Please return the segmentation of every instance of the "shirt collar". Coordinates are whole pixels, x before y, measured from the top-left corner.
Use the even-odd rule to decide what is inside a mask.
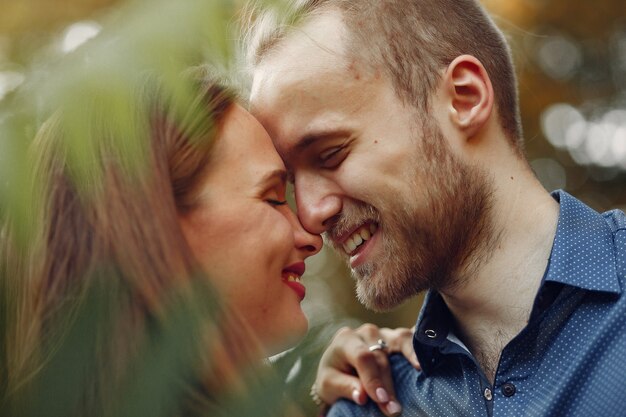
[[[426,294],[421,312],[417,321],[415,333],[413,339],[413,346],[421,366],[423,372],[428,376],[437,365],[438,360],[442,355],[454,353],[468,354],[467,349],[449,340],[453,321],[451,313],[440,294],[432,290]]]
[[[555,282],[587,290],[614,293],[622,293],[617,273],[612,231],[603,216],[564,191],[560,190],[552,193],[553,198],[561,204],[557,228],[548,267],[544,276],[544,282]],[[437,358],[442,354],[458,351],[463,354],[463,348],[450,341],[448,337],[452,328],[452,316],[447,306],[439,293],[431,290],[426,295],[417,323],[413,343],[415,351],[425,374],[431,373],[437,363]],[[591,252],[594,256],[580,256]]]
[[[616,261],[612,230],[602,215],[562,190],[551,193],[554,199],[561,204],[557,229],[548,266],[544,280],[556,282],[588,290],[621,294],[621,288],[616,268]]]

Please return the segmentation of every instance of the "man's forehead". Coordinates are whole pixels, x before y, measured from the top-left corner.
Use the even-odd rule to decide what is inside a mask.
[[[355,81],[363,80],[375,74],[369,66],[344,51],[345,31],[339,14],[328,12],[308,20],[301,29],[295,29],[277,44],[261,61],[254,70],[250,98],[250,109],[253,114],[263,117],[269,112],[280,111],[303,111],[302,103],[326,105],[329,98],[335,102],[344,98],[354,86]]]
[[[250,101],[250,110],[267,129],[277,149],[287,164],[298,152],[297,144],[306,139],[310,132],[318,133],[335,127],[346,129],[348,119],[353,118],[371,93],[370,89],[364,88],[364,84],[372,85],[380,82],[369,67],[345,54],[346,30],[339,12],[326,12],[307,19],[301,28],[295,29],[270,50],[254,70]]]
[[[344,51],[345,28],[338,12],[327,11],[323,13],[312,16],[304,21],[301,26],[292,29],[269,50],[265,54],[254,70],[253,77],[253,97],[256,90],[266,85],[270,86],[276,84],[276,81],[294,82],[310,80],[309,74],[327,71],[336,70],[338,66],[347,66]]]
[[[281,56],[287,58],[291,56],[312,54],[317,57],[325,55],[332,57],[344,57],[345,45],[348,34],[347,29],[342,19],[340,12],[332,10],[317,13],[305,19],[299,26],[288,31],[285,37],[276,43],[276,47],[269,51],[268,56],[271,57]]]
[[[342,129],[347,129],[358,116],[363,107],[369,102],[370,89],[363,88],[356,82],[352,82],[339,74],[329,74],[326,78],[318,72],[312,78],[299,80],[290,83],[284,80],[277,81],[276,88],[269,87],[264,92],[251,96],[251,111],[263,125],[270,135],[281,156],[286,157],[285,152],[300,143],[309,143],[309,136],[328,136]]]
[[[309,22],[302,31],[296,30],[279,44],[262,60],[253,73],[250,101],[250,110],[261,122],[273,138],[284,137],[287,133],[294,134],[293,127],[302,130],[302,122],[310,117],[317,116],[320,109],[325,108],[329,100],[336,100],[335,94],[347,88],[345,70],[348,66],[337,42],[329,46],[330,40],[317,25],[325,22],[326,18],[322,16]]]

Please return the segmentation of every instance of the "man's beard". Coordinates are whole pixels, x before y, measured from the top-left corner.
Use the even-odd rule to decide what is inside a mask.
[[[496,239],[489,217],[492,203],[491,185],[486,174],[477,167],[469,166],[461,161],[451,152],[441,131],[432,118],[426,117],[423,121],[423,140],[418,141],[413,178],[406,178],[413,184],[413,195],[397,196],[384,195],[372,205],[361,202],[345,203],[341,213],[328,231],[329,239],[341,254],[345,254],[341,246],[334,244],[333,238],[369,221],[377,224],[382,237],[382,251],[378,251],[372,258],[352,270],[357,286],[357,295],[361,303],[373,310],[382,311],[394,308],[407,299],[427,289],[444,290],[462,285],[481,263],[487,259]]]

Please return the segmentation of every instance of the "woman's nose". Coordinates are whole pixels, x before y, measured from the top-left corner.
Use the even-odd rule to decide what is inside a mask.
[[[306,257],[312,256],[316,254],[321,250],[323,243],[322,239],[320,235],[308,232],[302,225],[295,214],[292,213],[290,216],[294,231],[294,237],[295,245],[298,250],[303,251]]]

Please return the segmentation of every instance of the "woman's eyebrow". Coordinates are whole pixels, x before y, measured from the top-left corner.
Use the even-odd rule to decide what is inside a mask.
[[[266,173],[266,174],[261,177],[257,184],[258,188],[262,188],[271,183],[277,181],[277,180],[283,184],[286,184],[288,175],[287,171],[284,169],[276,169]]]

